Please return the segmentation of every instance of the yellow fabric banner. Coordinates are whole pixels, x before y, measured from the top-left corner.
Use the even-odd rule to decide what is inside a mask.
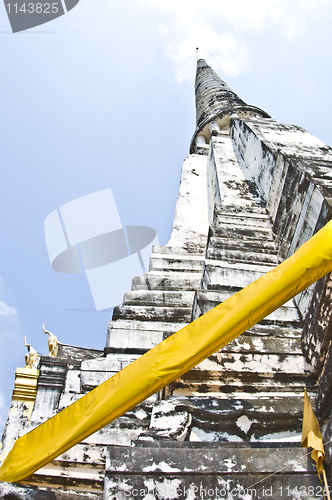
[[[319,478],[324,468],[323,464],[323,460],[325,460],[325,453],[323,443],[322,436],[318,422],[312,408],[311,403],[306,390],[305,389],[304,398],[305,398],[304,405],[303,421],[302,434],[301,447],[309,447],[313,448],[311,455],[312,459],[316,462],[316,467]]]
[[[18,439],[4,461],[0,469],[0,480],[12,482],[21,481],[62,453],[125,413],[150,396],[182,375],[251,327],[291,298],[332,270],[332,221],[296,251],[294,255],[254,282],[162,342],[86,395],[38,427]]]

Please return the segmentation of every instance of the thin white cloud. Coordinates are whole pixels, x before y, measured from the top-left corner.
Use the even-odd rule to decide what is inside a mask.
[[[142,4],[157,8],[163,9],[167,14],[160,30],[163,37],[168,57],[174,61],[176,70],[176,78],[180,83],[187,79],[192,80],[192,66],[195,55],[194,50],[197,45],[200,49],[200,56],[206,57],[213,53],[213,67],[224,74],[235,76],[242,72],[248,65],[249,55],[244,36],[248,34],[255,34],[272,24],[278,27],[285,39],[289,41],[305,33],[307,23],[313,12],[331,4],[331,0],[250,0],[234,0],[230,2],[222,2],[218,0],[210,0],[206,6],[199,0],[141,0]]]
[[[0,316],[3,316],[9,318],[13,317],[17,315],[17,312],[15,308],[9,305],[2,301],[0,301]]]
[[[176,36],[169,37],[171,41],[167,40],[168,36],[162,31],[166,44],[166,53],[169,58],[174,61],[176,68],[176,80],[181,83],[188,78],[192,82],[195,56],[194,48],[198,45],[200,55],[210,54],[214,53],[214,68],[222,70],[222,72],[228,75],[235,76],[247,67],[248,53],[246,46],[243,40],[230,32],[223,32],[219,34],[206,25],[203,25],[195,31],[189,31],[186,37],[180,42],[176,44]]]

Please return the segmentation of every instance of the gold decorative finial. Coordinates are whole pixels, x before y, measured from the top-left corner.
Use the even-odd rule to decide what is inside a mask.
[[[49,335],[48,344],[49,352],[49,356],[52,357],[56,357],[58,352],[58,344],[57,337],[53,334],[45,329],[45,322],[43,325],[43,329],[45,333]]]
[[[199,59],[199,49],[197,46],[196,50],[197,62]]]
[[[28,351],[25,356],[25,359],[26,367],[31,369],[36,368],[36,364],[38,359],[38,354],[34,348],[29,344],[27,342],[26,335],[25,338],[25,346],[27,347],[27,351]]]

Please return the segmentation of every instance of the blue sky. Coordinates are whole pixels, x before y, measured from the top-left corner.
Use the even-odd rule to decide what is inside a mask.
[[[205,5],[195,0],[126,0],[119,2],[108,0],[81,0],[73,10],[52,22],[24,32],[12,35],[4,6],[0,4],[0,127],[1,173],[0,192],[1,226],[0,293],[0,425],[8,411],[16,367],[24,365],[24,335],[39,353],[47,354],[47,339],[42,330],[43,323],[61,342],[103,349],[110,312],[76,312],[69,309],[93,309],[94,305],[85,275],[55,273],[50,266],[44,238],[43,221],[52,211],[77,198],[107,188],[112,189],[123,225],[146,225],[157,230],[160,243],[166,244],[170,235],[182,163],[195,127],[194,82],[196,59],[195,48],[243,100],[264,109],[280,122],[299,124],[332,146],[330,85],[331,77],[331,0],[233,0],[230,4],[212,0]]]

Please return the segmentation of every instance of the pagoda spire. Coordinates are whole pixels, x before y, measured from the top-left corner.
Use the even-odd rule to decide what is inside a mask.
[[[229,118],[230,114],[238,111],[245,112],[247,116],[254,115],[259,115],[265,117],[270,117],[266,112],[259,108],[247,104],[234,92],[227,85],[203,59],[197,60],[197,66],[195,86],[196,110],[196,129],[191,142],[190,152],[193,152],[195,148],[195,140],[198,135],[203,135],[208,143],[211,135],[209,126],[212,122],[217,123],[221,129],[227,129],[229,125]]]

